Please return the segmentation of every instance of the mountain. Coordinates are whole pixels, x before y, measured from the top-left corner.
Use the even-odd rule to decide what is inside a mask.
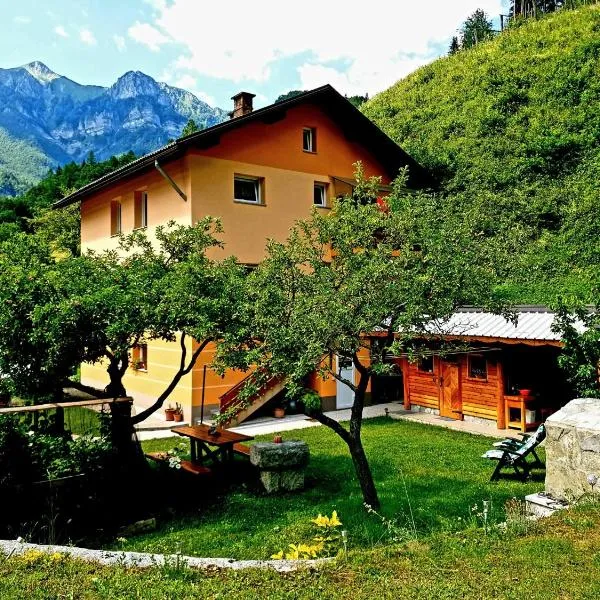
[[[508,296],[522,302],[550,302],[573,293],[589,299],[592,288],[600,282],[600,14],[598,5],[572,10],[563,9],[544,18],[519,21],[495,39],[426,65],[365,104],[361,110],[433,174],[439,193],[452,197],[457,210],[485,209],[491,216],[487,233],[502,237],[521,231],[523,239],[521,253],[514,258],[520,269],[505,283]]]
[[[132,150],[139,155],[152,150],[179,136],[186,122],[191,118],[199,125],[210,126],[227,119],[227,112],[217,108],[213,108],[189,92],[157,81],[138,71],[127,72],[108,88],[91,85],[82,85],[54,72],[41,62],[35,61],[21,67],[0,69],[0,195],[14,195],[22,192],[41,179],[48,169],[72,161],[81,162],[91,151],[100,160]]]

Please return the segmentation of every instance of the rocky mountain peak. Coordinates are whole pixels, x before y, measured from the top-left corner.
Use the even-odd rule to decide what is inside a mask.
[[[116,83],[111,86],[108,91],[109,95],[115,99],[121,99],[132,98],[144,95],[154,96],[160,93],[160,88],[158,83],[151,77],[139,71],[128,71],[119,78]]]
[[[47,84],[56,79],[60,78],[61,76],[49,69],[45,64],[40,61],[34,61],[22,66],[23,70],[24,69],[32,76],[38,81],[43,84]]]

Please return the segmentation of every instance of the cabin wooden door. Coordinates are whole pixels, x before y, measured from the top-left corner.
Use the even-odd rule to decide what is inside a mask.
[[[462,420],[462,402],[460,386],[460,366],[456,363],[441,361],[440,396],[440,416]]]

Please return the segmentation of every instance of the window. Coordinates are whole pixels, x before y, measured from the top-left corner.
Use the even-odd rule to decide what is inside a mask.
[[[315,182],[314,187],[314,205],[317,206],[325,207],[327,203],[327,184]]]
[[[148,196],[147,192],[135,192],[134,197],[134,228],[142,228],[147,227],[148,221]]]
[[[148,352],[147,348],[147,344],[141,344],[133,347],[132,352],[132,361],[131,365],[134,370],[146,371],[148,362],[147,361]]]
[[[418,363],[418,370],[422,372],[429,373],[434,373],[434,363],[433,356],[427,356],[421,358]]]
[[[317,148],[316,143],[316,128],[303,128],[303,150],[306,152],[316,152]]]
[[[111,234],[112,236],[120,234],[122,230],[121,209],[121,203],[118,201],[111,201]]]
[[[475,354],[471,354],[468,359],[469,365],[469,377],[475,379],[487,380],[487,361],[484,356]]]
[[[262,182],[261,178],[235,175],[234,180],[234,200],[240,202],[253,203],[260,204],[262,201],[262,195],[261,190],[262,186]]]

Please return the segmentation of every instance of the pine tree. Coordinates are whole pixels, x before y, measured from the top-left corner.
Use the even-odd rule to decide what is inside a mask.
[[[458,36],[453,36],[449,49],[449,55],[452,55],[457,53],[460,49],[460,45],[459,41]]]
[[[461,37],[461,48],[471,48],[482,42],[492,38],[495,34],[492,23],[487,14],[482,9],[478,9],[464,22],[460,31]]]
[[[196,122],[192,119],[190,118],[184,127],[181,134],[181,138],[196,132],[202,130],[203,128],[202,126],[198,126]]]

